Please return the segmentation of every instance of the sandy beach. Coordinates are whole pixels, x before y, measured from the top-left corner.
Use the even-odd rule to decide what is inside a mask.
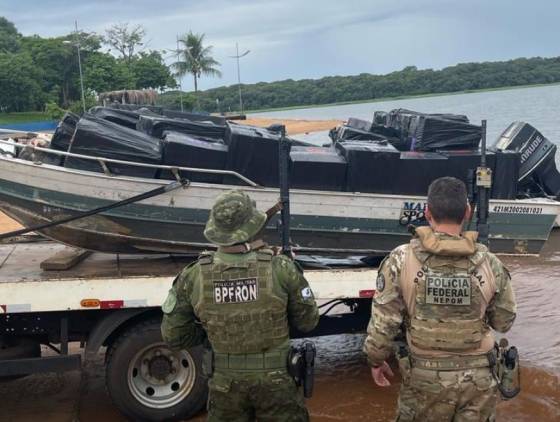
[[[293,119],[278,119],[268,118],[253,117],[241,122],[244,124],[262,127],[266,127],[275,124],[285,124],[286,128],[287,134],[291,135],[302,134],[312,132],[329,130],[341,124],[342,120],[315,120]]]

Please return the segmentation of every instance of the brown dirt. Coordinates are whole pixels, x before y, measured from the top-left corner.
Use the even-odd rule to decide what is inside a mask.
[[[0,233],[4,233],[20,229],[23,227],[17,222],[6,215],[4,213],[0,212]]]
[[[240,123],[244,124],[262,127],[266,127],[275,124],[285,124],[287,133],[291,135],[307,133],[311,132],[329,130],[343,123],[339,120],[311,120],[289,119],[258,118],[257,118],[250,118]]]

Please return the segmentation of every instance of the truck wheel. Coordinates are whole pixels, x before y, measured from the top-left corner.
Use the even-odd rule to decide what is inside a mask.
[[[178,352],[173,351],[163,342],[160,331],[161,320],[150,320],[131,328],[118,338],[109,349],[106,370],[106,385],[113,402],[123,414],[136,421],[170,421],[188,419],[201,410],[207,399],[207,380],[202,374],[202,348],[198,347]]]

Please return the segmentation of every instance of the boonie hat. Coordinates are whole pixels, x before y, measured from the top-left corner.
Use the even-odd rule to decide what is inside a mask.
[[[255,202],[245,193],[239,190],[232,190],[219,195],[210,213],[210,216],[204,231],[204,236],[211,242],[219,246],[230,246],[235,244],[247,242],[257,234],[263,228],[267,220],[267,214],[257,210]]]

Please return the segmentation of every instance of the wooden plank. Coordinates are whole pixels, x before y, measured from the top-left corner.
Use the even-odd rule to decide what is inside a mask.
[[[60,271],[67,270],[73,267],[89,256],[92,252],[87,250],[67,247],[41,262],[40,266],[42,270],[49,271]]]

